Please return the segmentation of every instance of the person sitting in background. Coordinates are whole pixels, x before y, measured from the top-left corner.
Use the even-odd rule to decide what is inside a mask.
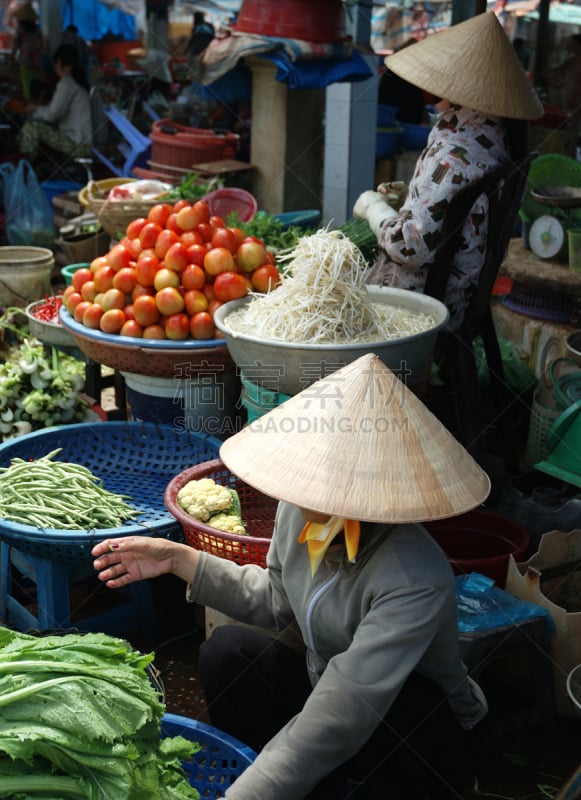
[[[53,55],[53,64],[58,80],[55,92],[49,104],[45,106],[29,105],[25,110],[32,115],[24,124],[19,135],[19,144],[21,151],[34,161],[44,147],[73,157],[89,155],[92,138],[92,131],[89,87],[84,73],[78,63],[77,50],[71,44],[61,44]]]
[[[22,94],[25,101],[31,101],[31,85],[33,81],[43,81],[43,58],[44,42],[38,22],[38,15],[31,4],[27,3],[17,8],[14,14],[18,24],[13,45],[12,55],[13,59],[19,66]]]
[[[84,73],[88,82],[90,77],[90,65],[91,53],[88,43],[79,35],[77,26],[71,24],[67,26],[63,32],[62,37],[61,44],[68,44],[73,46],[77,52],[79,66]]]
[[[418,160],[408,188],[401,184],[383,184],[375,191],[362,192],[353,209],[354,216],[367,219],[378,240],[381,249],[368,277],[369,283],[423,292],[428,270],[441,240],[441,231],[449,203],[459,190],[494,169],[526,153],[526,120],[540,118],[544,110],[494,12],[486,12],[432,36],[387,58],[387,66],[397,74],[441,99],[437,105],[441,113]],[[450,312],[449,328],[453,330],[460,326],[484,261],[487,227],[488,199],[483,194],[471,209],[462,232],[462,240],[454,261],[444,300]]]

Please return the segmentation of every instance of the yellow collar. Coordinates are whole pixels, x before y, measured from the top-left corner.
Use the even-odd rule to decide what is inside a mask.
[[[307,542],[312,575],[314,575],[321,563],[328,548],[337,535],[344,530],[344,534],[348,559],[352,562],[355,560],[358,550],[360,534],[360,525],[359,521],[336,517],[331,517],[326,523],[322,524],[307,522],[299,535],[299,543]]]

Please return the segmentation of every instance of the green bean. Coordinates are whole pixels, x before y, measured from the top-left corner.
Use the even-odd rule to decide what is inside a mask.
[[[81,529],[99,529],[117,527],[127,520],[133,519],[140,513],[129,505],[130,495],[116,494],[105,489],[103,481],[93,475],[87,467],[69,462],[52,461],[54,457],[61,452],[61,447],[31,462],[18,458],[12,459],[9,467],[0,468],[0,517],[42,528]]]

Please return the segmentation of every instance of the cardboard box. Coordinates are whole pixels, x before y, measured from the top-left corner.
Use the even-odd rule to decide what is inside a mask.
[[[556,626],[556,631],[552,640],[553,679],[556,713],[562,716],[578,716],[578,711],[568,695],[566,684],[568,676],[572,669],[581,663],[581,529],[576,529],[570,532],[552,531],[541,536],[538,551],[525,562],[518,563],[510,555],[507,573],[506,590],[520,599],[540,605],[548,610]]]

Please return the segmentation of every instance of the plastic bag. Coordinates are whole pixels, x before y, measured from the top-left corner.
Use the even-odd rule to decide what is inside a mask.
[[[478,573],[472,573],[456,577],[456,597],[459,633],[473,633],[513,625],[537,617],[543,617],[551,632],[555,632],[555,625],[549,612],[541,606],[518,599],[510,593],[495,586],[493,580]]]
[[[22,159],[15,168],[12,164],[1,165],[0,169],[3,181],[3,201],[6,218],[6,238],[9,245],[26,246],[35,246],[51,248],[54,246],[54,229],[52,208],[44,192],[30,163]]]

